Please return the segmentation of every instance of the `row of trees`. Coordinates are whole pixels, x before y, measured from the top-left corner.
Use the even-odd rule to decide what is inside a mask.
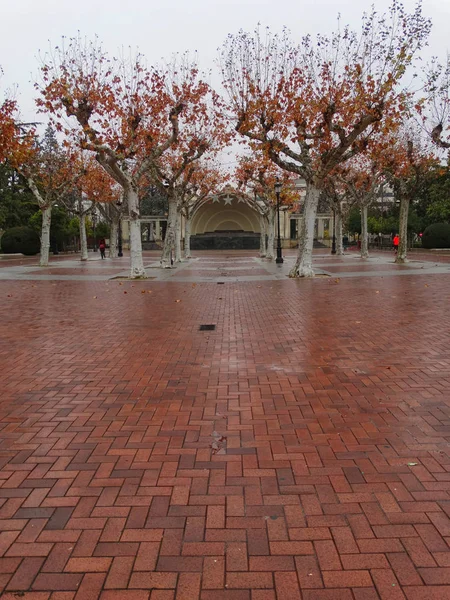
[[[63,142],[56,153],[55,140],[37,144],[34,126],[21,126],[15,102],[7,99],[0,110],[0,160],[6,160],[24,175],[43,213],[42,245],[43,264],[48,250],[46,234],[55,200],[69,197],[73,189],[82,189],[91,202],[102,202],[113,233],[120,211],[126,211],[130,225],[131,277],[145,277],[142,255],[139,204],[140,189],[151,184],[167,196],[169,205],[167,230],[161,264],[169,267],[172,247],[177,261],[181,259],[180,228],[181,214],[185,215],[187,256],[189,252],[190,221],[192,213],[230,180],[218,163],[218,154],[236,138],[245,141],[248,151],[239,161],[233,187],[261,214],[261,230],[268,233],[269,242],[266,249],[263,234],[261,254],[273,257],[274,201],[273,184],[278,177],[284,184],[283,202],[293,204],[297,199],[292,180],[300,178],[307,184],[298,257],[290,276],[313,276],[312,255],[315,217],[321,197],[335,210],[339,241],[342,222],[351,206],[359,205],[362,216],[362,257],[367,256],[367,212],[381,185],[390,185],[400,202],[400,245],[397,261],[406,260],[407,221],[409,205],[416,198],[429,171],[437,168],[442,157],[435,151],[449,152],[449,68],[434,62],[424,75],[421,95],[404,84],[427,41],[431,25],[419,6],[409,14],[397,0],[393,0],[388,13],[380,16],[375,10],[363,16],[360,33],[341,26],[330,36],[305,37],[294,43],[287,31],[273,36],[269,30],[228,36],[221,50],[219,59],[226,99],[213,90],[191,56],[185,55],[165,65],[147,67],[142,55],[119,59],[110,58],[97,40],[90,42],[77,37],[57,47],[44,60],[37,86],[39,110],[48,114]],[[47,154],[65,155],[64,168],[52,169],[45,162]],[[79,206],[80,223],[87,208],[82,202]]]

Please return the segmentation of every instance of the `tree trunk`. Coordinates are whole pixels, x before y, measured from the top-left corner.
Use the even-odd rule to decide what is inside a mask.
[[[41,209],[42,213],[41,243],[40,248],[40,260],[39,265],[43,267],[47,267],[49,263],[50,234],[51,218],[52,206],[50,205]]]
[[[118,258],[118,234],[119,222],[118,218],[115,217],[111,219],[110,226],[110,239],[109,258]]]
[[[336,239],[336,254],[341,256],[344,255],[343,238],[343,222],[342,215],[338,210],[335,213],[336,225],[335,223]]]
[[[182,263],[181,242],[181,213],[178,209],[177,211],[175,231],[175,263]]]
[[[407,263],[407,230],[408,222],[409,204],[409,200],[405,197],[401,197],[400,205],[399,228],[399,242],[397,254],[395,262],[398,263]]]
[[[304,217],[302,221],[299,236],[299,246],[297,259],[295,264],[289,274],[290,277],[313,277],[314,273],[312,263],[312,258],[314,238],[315,223],[319,198],[320,196],[320,190],[308,183],[305,200],[304,213]]]
[[[266,218],[262,213],[259,217],[260,223],[260,256],[261,258],[265,258],[267,253],[266,240]]]
[[[275,257],[274,249],[275,243],[275,221],[276,211],[274,207],[269,207],[269,211],[267,217],[268,237],[266,255],[267,258],[273,260]]]
[[[190,237],[191,239],[191,218],[190,216],[186,216],[185,221],[185,229],[184,250],[184,257],[187,259],[191,258]]]
[[[361,258],[366,259],[369,257],[368,242],[368,206],[364,203],[361,209]]]
[[[139,205],[138,193],[130,187],[127,191],[127,203],[129,214],[130,255],[131,257],[131,263],[130,278],[134,279],[139,278],[145,278],[146,274],[143,263],[142,248],[141,229]]]
[[[173,250],[175,242],[175,232],[177,217],[177,201],[173,198],[169,198],[169,207],[167,224],[162,255],[160,261],[161,267],[166,268],[171,268],[171,251]]]
[[[81,261],[88,261],[87,233],[86,235],[86,213],[82,212],[81,211],[79,219],[80,235],[81,257]]]

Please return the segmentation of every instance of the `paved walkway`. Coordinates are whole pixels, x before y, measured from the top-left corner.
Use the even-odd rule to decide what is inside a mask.
[[[284,265],[277,265],[274,261],[258,258],[253,252],[235,251],[225,251],[213,253],[197,252],[194,258],[175,265],[170,269],[161,269],[159,264],[160,252],[144,252],[144,263],[148,278],[160,282],[240,282],[285,280],[294,262],[296,254],[296,250],[284,250]],[[98,254],[91,253],[88,262],[81,262],[77,255],[71,255],[52,257],[48,268],[39,267],[37,258],[12,259],[4,258],[0,259],[0,280],[71,281],[105,281],[117,279],[129,279],[129,257],[101,260]],[[357,277],[368,277],[409,275],[414,274],[450,274],[450,254],[436,255],[422,253],[412,254],[409,262],[404,265],[395,265],[393,252],[373,252],[368,260],[361,260],[357,252],[349,252],[344,256],[331,256],[328,250],[319,250],[314,257],[315,273],[322,276]]]
[[[32,264],[1,266],[0,297],[0,587],[2,600],[294,600],[450,600],[450,276],[449,264],[413,263],[401,268],[378,256],[364,266],[352,256],[342,259],[317,254],[316,263],[329,276],[297,282],[286,277],[289,261],[279,270],[242,253],[224,255],[208,255],[142,283],[116,279],[116,262],[92,263],[80,268],[72,258],[56,260],[45,275]],[[201,325],[215,325],[215,330],[199,330]]]

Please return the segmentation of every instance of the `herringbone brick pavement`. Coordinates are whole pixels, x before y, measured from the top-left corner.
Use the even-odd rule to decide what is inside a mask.
[[[141,282],[10,281],[0,282],[0,588],[3,600],[286,600],[446,600],[450,598],[450,388],[449,309],[450,281],[446,275],[212,284]],[[200,324],[216,324],[216,331],[199,331]]]

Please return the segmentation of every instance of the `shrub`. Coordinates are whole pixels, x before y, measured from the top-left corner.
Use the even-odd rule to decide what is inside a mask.
[[[40,239],[38,234],[32,229],[28,227],[22,226],[20,227],[16,227],[6,230],[3,234],[1,240],[1,248],[4,253],[8,254],[17,253],[21,253],[29,256],[38,254],[40,250]]]
[[[422,243],[423,247],[428,249],[435,248],[450,248],[450,225],[446,223],[436,223],[427,227],[423,233],[422,238]]]

